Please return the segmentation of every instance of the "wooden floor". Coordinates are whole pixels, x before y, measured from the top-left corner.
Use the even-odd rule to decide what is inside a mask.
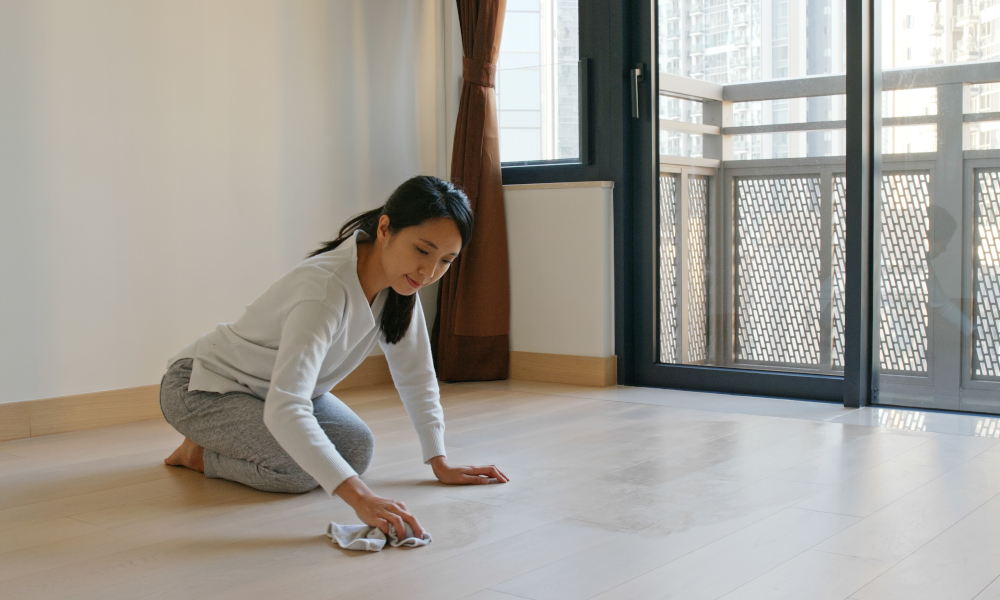
[[[160,462],[182,439],[162,420],[0,443],[0,599],[229,599],[384,598],[393,600],[467,598],[480,600],[617,598],[746,599],[1000,599],[1000,451],[997,419],[882,409],[846,410],[836,405],[636,388],[590,388],[523,382],[443,385],[449,453],[454,461],[498,463],[513,481],[505,485],[451,487],[438,484],[421,460],[415,435],[392,387],[354,389],[341,395],[377,433],[376,461],[364,478],[377,493],[405,501],[435,538],[428,547],[368,553],[346,552],[332,546],[324,534],[327,522],[358,522],[341,500],[326,498],[320,490],[301,495],[268,494]]]

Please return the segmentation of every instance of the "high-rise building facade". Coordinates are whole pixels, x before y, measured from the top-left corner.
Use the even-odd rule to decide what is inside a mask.
[[[996,61],[1000,58],[1000,0],[942,0],[919,2],[900,0],[883,0],[882,64],[885,69],[913,68],[976,61]],[[883,151],[895,153],[936,151],[936,127],[918,126],[883,128],[882,137]],[[937,113],[937,99],[933,87],[886,94],[883,99],[883,116],[911,116]],[[983,122],[967,124],[965,149],[1000,149],[999,122]],[[1000,112],[1000,87],[996,84],[977,84],[969,86],[967,112]]]
[[[791,0],[659,0],[659,59],[661,72],[723,84],[844,73],[844,0],[810,0],[806,2]],[[733,142],[733,159],[778,158],[797,156],[825,156],[843,153],[843,133],[835,131],[736,136]],[[816,98],[737,103],[733,107],[733,124],[738,126],[843,119],[843,97],[816,97]],[[661,135],[661,154],[700,157],[699,136],[665,131]],[[661,118],[700,122],[700,104],[661,97]]]

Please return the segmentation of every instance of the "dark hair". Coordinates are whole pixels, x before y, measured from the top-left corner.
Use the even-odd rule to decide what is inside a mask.
[[[358,230],[362,230],[374,241],[379,220],[382,215],[389,216],[389,231],[396,232],[405,228],[419,225],[428,219],[444,217],[454,220],[462,239],[462,249],[467,246],[471,238],[474,221],[472,209],[465,194],[450,183],[433,176],[416,176],[406,181],[396,188],[383,206],[355,216],[343,225],[336,239],[325,243],[307,257],[313,257],[335,249]],[[401,340],[409,327],[417,295],[403,296],[390,287],[389,292],[381,317],[380,326],[387,342],[394,344]]]

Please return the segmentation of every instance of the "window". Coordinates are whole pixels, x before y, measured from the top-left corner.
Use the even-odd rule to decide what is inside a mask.
[[[498,63],[496,91],[498,111],[501,163],[546,161],[575,162],[580,158],[578,0],[510,0],[507,5]]]

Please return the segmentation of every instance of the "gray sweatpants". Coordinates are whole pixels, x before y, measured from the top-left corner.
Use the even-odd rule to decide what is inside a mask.
[[[188,391],[193,360],[189,358],[176,361],[161,379],[160,404],[164,417],[177,431],[204,448],[205,476],[235,481],[263,491],[294,493],[304,493],[316,487],[318,483],[296,463],[278,443],[263,422],[264,400],[254,395],[236,392],[223,394],[203,391]],[[329,392],[313,400],[315,415],[320,425],[345,460],[360,474],[370,466],[374,450],[374,437],[367,425],[346,405]]]

